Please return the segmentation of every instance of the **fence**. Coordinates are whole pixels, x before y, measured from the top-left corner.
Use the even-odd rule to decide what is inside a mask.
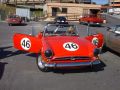
[[[68,13],[62,14],[64,13],[57,13],[56,16],[52,16],[52,13],[48,13],[48,15],[47,13],[45,17],[48,18],[55,18],[57,16],[64,16],[68,19],[66,20],[73,20],[74,21],[79,20],[80,16],[80,14],[76,13]]]

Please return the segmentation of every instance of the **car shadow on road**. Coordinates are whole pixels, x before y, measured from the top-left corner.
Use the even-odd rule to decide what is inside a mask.
[[[117,52],[107,47],[103,49],[101,53],[102,54],[106,53],[108,51],[120,57],[120,53]]]
[[[120,57],[120,53],[117,52],[112,50],[113,49],[108,49],[110,52]]]
[[[25,56],[35,57],[35,59],[38,55],[35,53],[29,53]]]
[[[27,23],[24,23],[20,24],[16,24],[10,26],[27,26]]]
[[[15,56],[20,54],[26,54],[28,52],[20,51],[20,50],[18,50],[13,52],[13,51],[7,50],[8,49],[12,48],[13,46],[0,47],[0,61],[1,61],[1,59],[4,59],[4,58],[11,57],[11,56]],[[6,64],[9,64],[7,62],[0,62],[0,81],[2,77],[4,72],[4,73],[5,67]],[[3,61],[3,60],[2,61]]]
[[[13,52],[14,51],[6,50],[7,49],[14,47],[12,46],[8,46],[4,47],[0,47],[0,59],[2,59],[13,56],[21,54],[24,54],[28,52],[18,50]]]
[[[105,66],[106,68],[106,64],[105,63],[101,61],[101,64],[91,67],[92,66],[79,68],[74,69],[76,68],[72,69],[56,69],[52,70],[53,72],[59,74],[63,74],[76,73],[84,73],[97,72],[105,70],[104,69]]]
[[[103,25],[89,25],[89,27],[106,27]],[[83,25],[88,26],[88,24],[86,23],[84,24],[80,24]]]
[[[0,62],[0,81],[4,73],[5,65],[9,63],[4,62]]]
[[[103,25],[90,25],[90,27],[106,27]]]

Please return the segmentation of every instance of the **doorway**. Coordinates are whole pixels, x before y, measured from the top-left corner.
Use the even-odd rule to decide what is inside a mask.
[[[53,7],[52,10],[52,16],[56,17],[55,16],[57,15],[57,12],[58,8]]]

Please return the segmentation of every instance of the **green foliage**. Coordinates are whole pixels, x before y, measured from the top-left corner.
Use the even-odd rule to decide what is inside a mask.
[[[6,4],[0,4],[0,10],[1,20],[5,20],[9,14],[15,14],[16,10],[14,6],[4,5]]]
[[[39,17],[43,16],[43,11],[41,10],[34,10],[36,11],[32,11],[32,16],[35,17]]]

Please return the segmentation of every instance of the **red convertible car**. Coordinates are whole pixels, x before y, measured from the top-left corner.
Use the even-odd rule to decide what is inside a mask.
[[[38,55],[37,60],[37,64],[40,70],[42,71],[46,71],[50,69],[51,68],[78,68],[87,66],[91,66],[98,65],[101,63],[99,59],[100,49],[102,48],[103,42],[103,35],[99,33],[100,34],[96,34],[84,37],[84,38],[79,36],[78,33],[77,27],[74,25],[54,25],[56,24],[52,25],[48,24],[42,32],[38,33],[38,35],[34,36],[25,34],[15,33],[13,38],[14,46],[15,48],[33,53],[37,53]]]

